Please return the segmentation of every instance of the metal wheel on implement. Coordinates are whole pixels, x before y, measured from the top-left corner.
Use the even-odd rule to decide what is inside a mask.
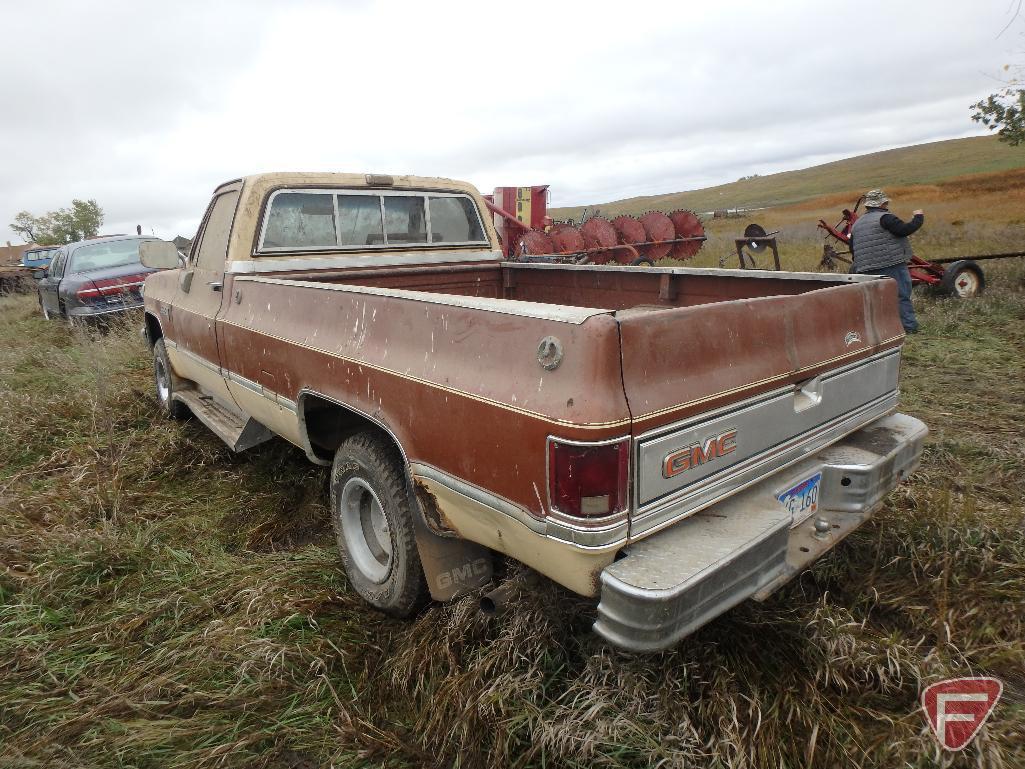
[[[945,268],[940,285],[943,292],[955,298],[971,298],[981,294],[985,286],[985,280],[983,272],[980,266],[972,260],[961,260],[952,263]]]

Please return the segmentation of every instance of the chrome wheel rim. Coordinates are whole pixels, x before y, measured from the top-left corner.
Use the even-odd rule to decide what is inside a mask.
[[[958,275],[955,280],[955,289],[959,297],[972,297],[977,294],[979,286],[979,280],[977,275],[971,270],[965,270]]]
[[[375,492],[365,480],[355,477],[349,479],[344,485],[339,496],[339,503],[342,533],[347,551],[357,567],[368,579],[377,584],[383,583],[389,575],[392,562],[392,545],[389,525],[381,504]]]
[[[170,388],[169,376],[164,366],[163,361],[157,358],[154,365],[155,369],[155,379],[158,398],[162,404],[167,404],[169,400]]]

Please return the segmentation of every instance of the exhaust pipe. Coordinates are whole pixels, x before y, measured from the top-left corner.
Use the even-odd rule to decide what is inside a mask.
[[[508,581],[483,596],[480,601],[480,609],[482,613],[488,616],[495,616],[501,613],[508,607],[509,601],[512,597],[517,586],[515,582],[511,581]]]
[[[482,613],[488,616],[495,616],[503,613],[507,609],[518,592],[528,590],[539,582],[539,576],[536,572],[529,570],[524,573],[507,580],[497,587],[483,596],[480,600],[479,608]]]

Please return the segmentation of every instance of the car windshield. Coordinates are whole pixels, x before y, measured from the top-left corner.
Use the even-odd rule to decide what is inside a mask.
[[[139,263],[139,247],[143,240],[123,240],[99,243],[83,246],[74,251],[69,270],[76,272],[83,272],[114,267],[124,265]]]

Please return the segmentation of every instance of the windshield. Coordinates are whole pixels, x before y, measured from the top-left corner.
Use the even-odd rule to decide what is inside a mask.
[[[109,268],[124,265],[139,263],[139,247],[143,240],[124,240],[93,244],[80,247],[74,251],[70,267],[71,271],[80,272]]]

